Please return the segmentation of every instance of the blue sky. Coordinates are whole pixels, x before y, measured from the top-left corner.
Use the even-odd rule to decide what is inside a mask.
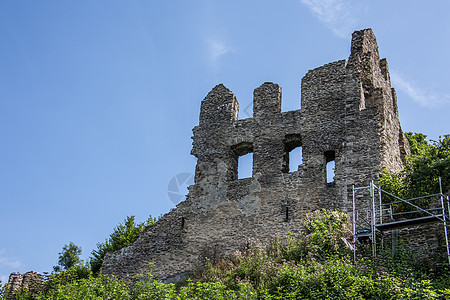
[[[71,241],[82,247],[85,260],[98,242],[102,242],[126,216],[135,215],[138,221],[168,212],[175,205],[168,195],[169,183],[175,177],[179,185],[194,172],[195,158],[190,156],[192,129],[198,122],[200,102],[216,84],[223,83],[234,92],[241,104],[240,118],[251,117],[252,90],[266,81],[278,82],[283,90],[283,110],[299,109],[300,105],[300,81],[307,71],[333,61],[348,58],[352,31],[370,27],[377,37],[381,56],[388,59],[393,85],[397,91],[400,117],[404,131],[421,132],[434,139],[450,132],[449,112],[450,104],[450,25],[448,1],[289,0],[277,1],[262,0],[120,1],[111,0],[83,1],[17,1],[0,2],[0,171],[0,280],[5,281],[10,272],[51,271],[63,246]]]

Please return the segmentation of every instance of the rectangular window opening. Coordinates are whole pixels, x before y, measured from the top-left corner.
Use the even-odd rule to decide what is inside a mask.
[[[252,152],[251,152],[244,155],[239,156],[238,159],[238,174],[237,178],[240,179],[252,177],[253,154]]]
[[[253,144],[250,142],[242,142],[238,144],[231,147],[232,155],[234,157],[232,177],[232,180],[252,177],[253,169]]]
[[[290,151],[289,154],[289,159],[288,157],[289,163],[289,168],[288,172],[293,172],[298,170],[299,164],[300,166],[303,162],[302,152],[302,148],[303,147],[299,146]]]
[[[334,183],[335,181],[335,151],[327,151],[325,152],[326,166],[326,182],[327,184]]]
[[[303,163],[302,147],[301,136],[298,134],[290,134],[285,136],[284,143],[285,151],[284,158],[284,162],[282,170],[285,173],[293,172],[297,171],[299,166]]]

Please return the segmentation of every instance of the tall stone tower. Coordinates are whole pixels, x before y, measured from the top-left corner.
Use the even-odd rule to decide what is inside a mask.
[[[206,245],[217,244],[226,254],[238,248],[240,244],[250,238],[267,240],[276,233],[282,236],[302,230],[301,224],[306,213],[322,208],[336,208],[348,212],[351,207],[351,185],[366,185],[371,180],[378,181],[382,169],[397,171],[402,169],[402,161],[409,152],[409,145],[400,127],[395,92],[391,87],[386,59],[380,59],[375,36],[370,28],[353,33],[350,57],[348,61],[343,60],[331,63],[310,71],[302,78],[301,109],[281,113],[281,87],[273,83],[264,83],[254,91],[253,109],[254,113],[252,118],[238,120],[239,103],[231,91],[221,84],[213,88],[202,102],[199,123],[193,130],[193,148],[191,152],[198,160],[195,172],[195,184],[189,187],[187,199],[159,220],[156,225],[144,231],[134,243],[118,251],[106,255],[103,265],[103,272],[124,278],[148,271],[150,263],[154,264],[153,271],[157,278],[175,282],[193,270],[201,250]],[[253,152],[253,168],[251,177],[239,179],[237,174],[239,157]],[[292,170],[288,168],[291,150],[302,146],[303,162]],[[328,183],[326,165],[334,161],[334,180]]]

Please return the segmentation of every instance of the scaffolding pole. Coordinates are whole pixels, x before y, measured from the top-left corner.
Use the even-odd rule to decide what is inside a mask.
[[[447,224],[447,218],[445,212],[445,206],[443,193],[442,186],[442,181],[440,176],[439,178],[440,191],[441,197],[440,195],[441,200],[442,208],[443,219],[445,235],[446,240],[447,256],[449,264],[450,264],[450,251],[448,235]]]
[[[378,188],[379,206],[380,224],[383,224],[383,214],[382,197],[382,192],[381,188]],[[385,236],[381,235],[381,247],[384,248],[384,237]]]
[[[375,257],[376,255],[377,250],[376,243],[376,224],[375,205],[375,197],[374,184],[373,179],[370,183],[370,196],[372,201],[371,218],[371,225],[372,245],[372,256]]]
[[[352,217],[352,221],[353,239],[353,255],[354,263],[356,263],[356,223],[356,219],[355,200],[355,187],[353,184],[352,189],[352,196],[353,194],[352,201],[352,212],[353,210]]]

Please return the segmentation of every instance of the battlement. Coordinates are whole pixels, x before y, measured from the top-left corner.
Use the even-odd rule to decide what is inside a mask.
[[[194,185],[190,186],[187,199],[179,204],[176,209],[163,216],[158,223],[141,234],[135,243],[119,251],[106,256],[103,265],[103,273],[126,277],[146,270],[146,263],[154,262],[156,277],[175,281],[191,271],[201,250],[207,245],[216,244],[226,253],[237,249],[240,243],[252,237],[264,241],[276,233],[282,237],[302,229],[302,221],[307,212],[322,208],[338,208],[343,211],[350,211],[352,185],[366,185],[369,180],[378,181],[382,170],[397,171],[403,168],[402,160],[409,152],[409,145],[400,127],[395,92],[391,87],[386,59],[380,59],[375,37],[370,29],[354,32],[349,59],[336,61],[307,72],[301,83],[301,109],[281,113],[281,86],[267,82],[255,89],[253,103],[254,113],[252,118],[238,120],[239,104],[234,94],[222,84],[215,86],[202,101],[199,123],[193,130],[193,145],[191,154],[197,157]],[[238,179],[239,157],[253,152],[252,177]],[[302,164],[289,168],[293,150],[301,147]]]
[[[213,88],[202,102],[199,126],[194,129],[194,146],[192,152],[199,159],[198,166],[209,166],[206,172],[197,167],[196,179],[200,180],[216,166],[213,162],[220,160],[223,164],[223,173],[214,172],[213,177],[224,180],[237,178],[237,157],[250,152],[254,153],[253,174],[278,174],[286,170],[290,149],[284,141],[288,135],[298,135],[301,142],[296,143],[296,147],[302,146],[305,165],[310,165],[311,160],[318,164],[318,156],[329,150],[340,154],[342,148],[352,144],[348,138],[356,138],[363,130],[357,132],[356,137],[348,136],[349,131],[358,131],[357,126],[365,128],[369,125],[358,122],[371,123],[373,127],[371,132],[376,134],[370,143],[373,148],[376,139],[379,143],[377,150],[382,160],[377,169],[385,168],[395,172],[402,168],[402,159],[408,151],[405,147],[405,140],[399,124],[395,92],[390,85],[390,78],[386,59],[380,59],[376,39],[371,29],[366,29],[353,33],[351,52],[348,62],[344,60],[333,62],[309,71],[301,80],[301,109],[296,111],[281,113],[281,87],[274,83],[267,82],[255,89],[253,103],[254,111],[253,118],[242,120],[237,119],[239,104],[233,93],[221,84]],[[387,146],[401,149],[393,155]],[[245,144],[247,151],[240,151],[240,144]],[[366,139],[369,135],[358,138]],[[210,155],[215,155],[215,161]]]
[[[333,62],[309,71],[302,79],[301,90],[301,110],[324,110],[334,115],[342,112],[351,113],[369,108],[377,108],[382,114],[398,113],[395,92],[390,86],[390,77],[386,58],[380,59],[376,38],[370,28],[354,32],[352,38],[351,51],[348,61],[344,60]],[[238,121],[239,103],[233,93],[221,83],[211,90],[202,102],[199,126],[215,126],[224,122]],[[253,117],[260,122],[265,122],[268,116],[281,114],[281,87],[275,83],[267,82],[254,90],[253,105]],[[383,118],[387,116],[379,116]]]

